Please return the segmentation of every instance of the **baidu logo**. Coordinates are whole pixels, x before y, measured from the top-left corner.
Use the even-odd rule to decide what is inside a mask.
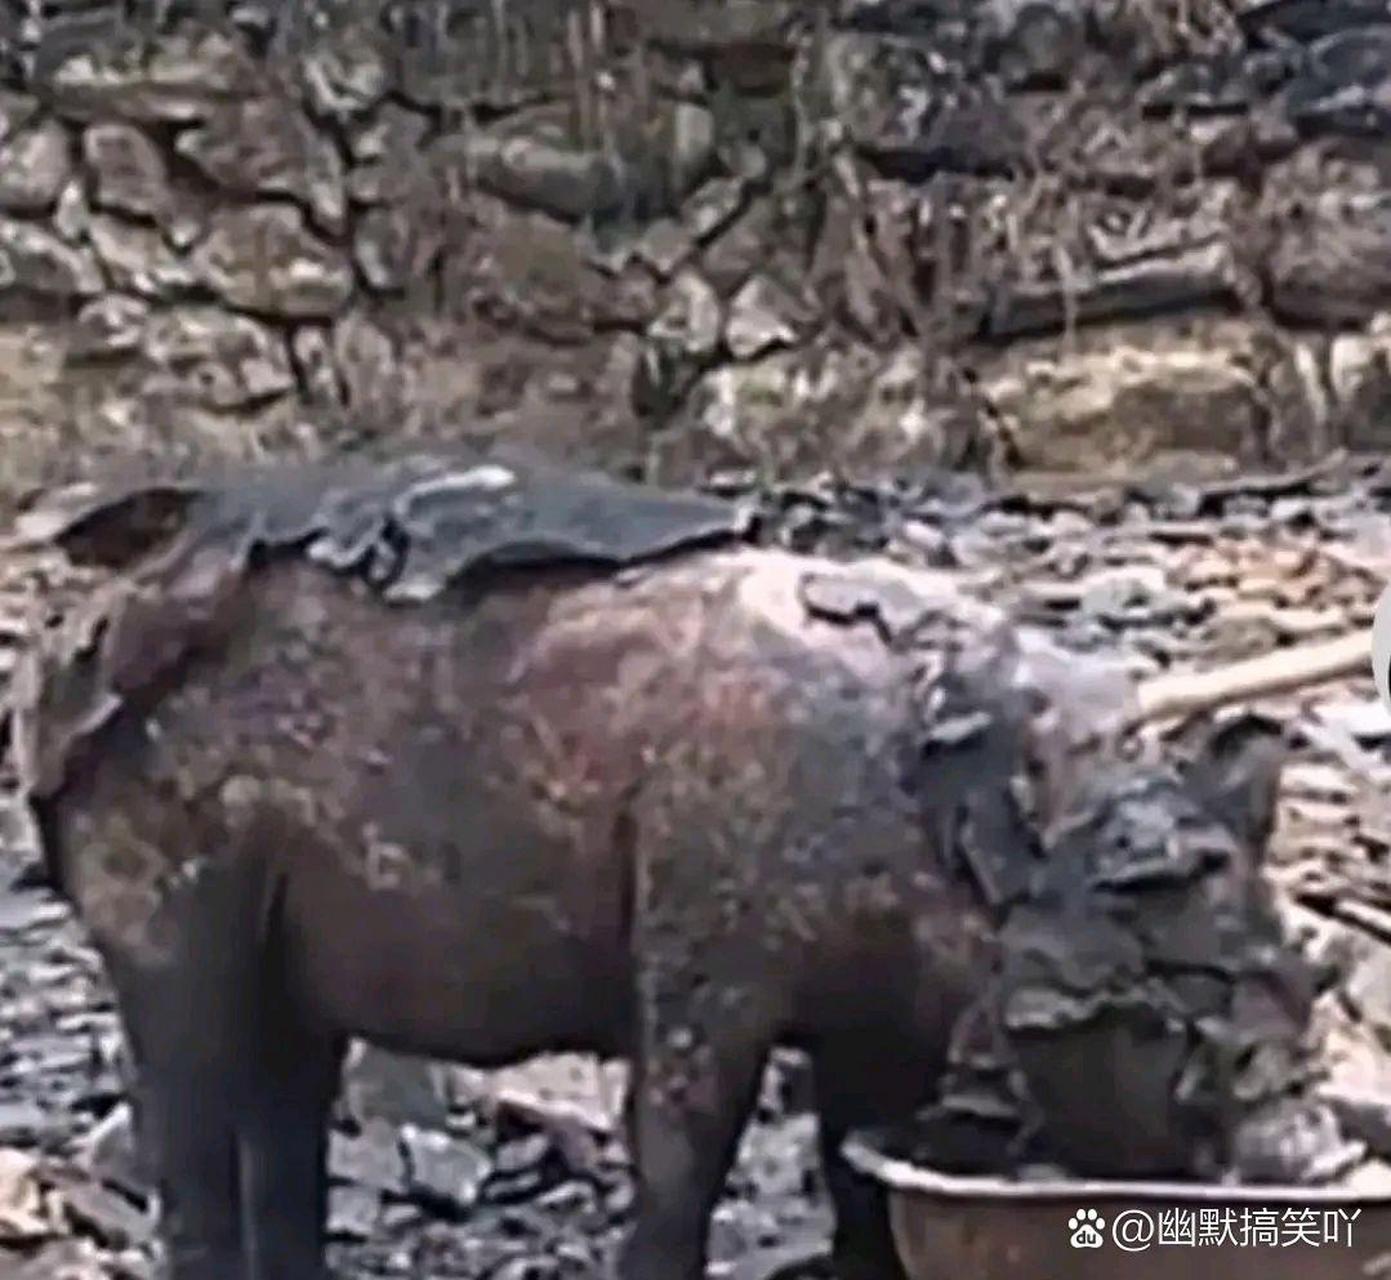
[[[1391,584],[1383,592],[1377,604],[1374,616],[1372,634],[1372,660],[1374,680],[1383,705],[1391,710]]]

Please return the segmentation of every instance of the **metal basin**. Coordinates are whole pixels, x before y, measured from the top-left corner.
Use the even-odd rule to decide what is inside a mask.
[[[855,1134],[844,1147],[850,1163],[889,1189],[894,1239],[910,1280],[1391,1280],[1391,1191],[1372,1195],[1337,1189],[1282,1186],[1229,1187],[1214,1184],[1069,1180],[1016,1182],[996,1177],[951,1175],[886,1155],[867,1137]]]

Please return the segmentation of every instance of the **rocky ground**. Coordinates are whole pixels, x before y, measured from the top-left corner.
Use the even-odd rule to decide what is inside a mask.
[[[1138,672],[1208,664],[1367,626],[1376,594],[1391,575],[1391,470],[1343,461],[1300,474],[1227,483],[988,490],[975,481],[945,474],[895,488],[813,484],[765,492],[766,539],[853,556],[873,549],[916,562],[950,567],[1078,648],[1126,652]],[[527,1278],[582,1274],[614,1249],[631,1194],[615,1125],[622,1071],[562,1058],[495,1075],[370,1055],[351,1066],[334,1143],[333,1241],[344,1274]],[[0,1269],[27,1278],[149,1275],[150,1213],[128,1145],[120,1096],[118,1033],[101,973],[68,914],[38,883],[30,834],[17,814],[4,831],[0,883]],[[1357,1174],[1360,1185],[1391,1189],[1391,1087],[1391,719],[1375,703],[1369,677],[1265,701],[1303,744],[1286,776],[1272,869],[1295,935],[1338,974],[1320,1009],[1329,1097],[1375,1157]],[[755,1279],[818,1251],[827,1226],[799,1063],[790,1055],[776,1063],[716,1224],[713,1274]],[[53,567],[10,557],[6,601],[14,617]],[[717,487],[744,487],[736,475]]]

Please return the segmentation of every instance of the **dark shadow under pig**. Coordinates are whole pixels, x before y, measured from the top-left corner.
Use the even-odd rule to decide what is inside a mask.
[[[838,1156],[847,1128],[905,1115],[932,1093],[957,1018],[990,968],[997,907],[1026,880],[1036,849],[1024,749],[1041,670],[995,611],[961,597],[945,579],[882,565],[852,567],[745,546],[685,550],[652,535],[616,574],[592,528],[569,563],[546,563],[534,520],[511,508],[509,537],[495,538],[498,506],[449,508],[449,489],[506,491],[517,473],[486,467],[432,474],[434,516],[411,526],[402,497],[419,476],[309,487],[289,505],[243,493],[191,500],[180,526],[78,615],[41,639],[17,683],[13,741],[55,879],[92,933],[112,978],[139,1079],[142,1130],[157,1160],[167,1257],[174,1280],[309,1280],[322,1274],[326,1122],[347,1037],[486,1066],[557,1048],[628,1056],[634,1065],[627,1112],[638,1186],[636,1224],[619,1263],[624,1280],[698,1280],[709,1222],[771,1046],[792,1043],[811,1053],[842,1275],[897,1275],[882,1200]],[[966,704],[948,697],[953,663],[975,669]],[[595,521],[594,505],[576,504],[569,525]],[[405,580],[408,608],[382,602]]]

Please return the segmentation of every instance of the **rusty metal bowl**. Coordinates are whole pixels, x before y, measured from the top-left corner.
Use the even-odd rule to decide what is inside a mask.
[[[1391,1190],[1370,1194],[1340,1188],[1094,1180],[1013,1181],[999,1177],[951,1175],[884,1153],[868,1135],[852,1135],[844,1150],[850,1164],[889,1189],[894,1240],[910,1280],[1391,1280]],[[1158,1242],[1165,1227],[1170,1243]]]

